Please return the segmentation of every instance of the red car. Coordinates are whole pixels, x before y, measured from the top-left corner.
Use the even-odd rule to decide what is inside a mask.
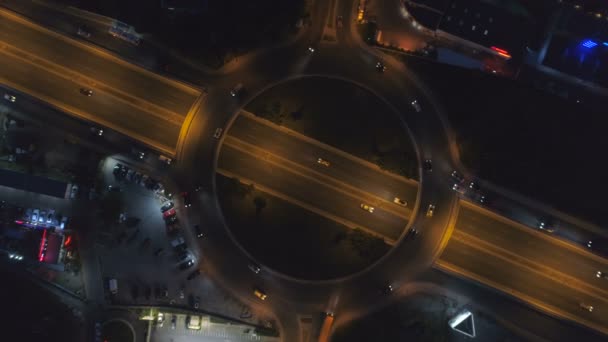
[[[176,215],[176,210],[173,208],[171,208],[171,209],[164,212],[163,214],[163,218],[166,219],[170,218],[171,217]]]

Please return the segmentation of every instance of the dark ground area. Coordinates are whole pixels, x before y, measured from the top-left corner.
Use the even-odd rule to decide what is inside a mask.
[[[79,321],[75,318],[70,309],[58,301],[50,294],[4,265],[0,269],[0,276],[3,280],[0,298],[3,308],[0,312],[0,330],[3,341],[19,341],[23,342],[46,341],[81,342],[78,337],[81,326]]]
[[[608,171],[608,164],[602,154],[608,143],[608,137],[605,133],[608,122],[604,106],[580,104],[543,92],[523,83],[494,77],[487,74],[408,58],[406,63],[426,82],[446,109],[449,121],[456,132],[463,163],[482,178],[549,204],[560,210],[602,225],[608,225],[608,217],[603,215],[608,183],[604,180]],[[599,100],[608,104],[608,98]]]
[[[229,228],[241,245],[246,249],[261,263],[275,270],[295,277],[307,279],[329,279],[344,276],[358,271],[368,266],[387,252],[391,248],[381,240],[359,230],[354,230],[248,186],[235,179],[216,174],[217,183],[220,203]]]
[[[259,0],[255,1],[239,0],[201,0],[202,5],[200,10],[180,14],[160,8],[161,1],[139,0],[60,0],[59,2],[70,4],[83,9],[115,18],[134,26],[137,32],[151,34],[167,45],[174,48],[191,57],[201,59],[206,64],[213,67],[219,67],[236,55],[242,54],[249,50],[282,40],[297,31],[296,25],[299,19],[305,17],[305,0]]]
[[[372,94],[350,83],[340,80],[315,77],[308,77],[286,83],[270,89],[247,105],[246,109],[259,116],[308,136],[358,157],[374,163],[384,169],[409,178],[417,179],[417,162],[413,145],[404,127],[395,114],[383,103]]]
[[[461,311],[462,307],[455,301],[447,297],[422,294],[417,294],[402,299],[379,311],[371,314],[361,319],[351,322],[346,326],[337,327],[333,335],[332,342],[405,341],[428,342],[461,342],[468,341],[491,342],[514,342],[522,340],[498,324],[494,320],[480,312],[473,312],[475,323],[476,336],[474,339],[454,331],[448,326],[448,321]]]

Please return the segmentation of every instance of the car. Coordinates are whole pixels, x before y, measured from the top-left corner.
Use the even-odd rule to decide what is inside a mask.
[[[419,232],[416,228],[413,227],[412,226],[408,232],[406,237],[413,240],[414,239],[418,236]]]
[[[159,311],[157,318],[157,323],[158,327],[162,327],[164,323],[165,319],[164,313],[160,312]]]
[[[486,197],[485,195],[481,193],[477,193],[477,197],[476,198],[479,203],[485,203],[486,201]]]
[[[182,192],[181,195],[183,199],[184,205],[185,208],[191,207],[192,203],[191,194],[188,192]]]
[[[198,270],[196,270],[192,272],[187,276],[187,280],[191,280],[199,276],[200,274],[200,270],[196,269]]]
[[[384,286],[382,290],[382,293],[386,295],[388,295],[392,293],[394,289],[393,288],[391,284],[387,284],[389,285]]]
[[[177,215],[173,215],[173,216],[168,217],[165,221],[167,225],[174,225],[178,222],[178,218]]]
[[[179,251],[180,249],[184,249],[186,248],[186,244],[184,238],[181,236],[177,236],[176,238],[171,241],[171,244],[174,249]]]
[[[216,129],[213,136],[215,139],[219,139],[221,137],[223,130],[222,128],[216,128]]]
[[[591,312],[593,311],[594,307],[592,305],[584,303],[580,302],[582,303],[579,303],[579,307],[580,307],[585,310]]]
[[[198,309],[200,306],[200,297],[196,296],[194,299],[193,303],[193,307],[196,309]]]
[[[31,223],[36,224],[37,224],[39,215],[39,209],[34,209],[31,216]]]
[[[163,213],[173,208],[174,204],[172,201],[167,201],[162,204],[160,209]]]
[[[179,293],[179,297],[180,299],[184,299],[185,295],[184,288],[181,288]]]
[[[79,90],[82,95],[89,97],[93,95],[93,91],[91,89],[87,88],[80,88],[80,90]]]
[[[111,192],[122,192],[122,188],[120,186],[112,185],[108,185],[108,191]]]
[[[194,261],[191,259],[187,259],[187,260],[183,262],[179,265],[179,269],[184,270],[185,270],[193,266],[194,265]]]
[[[68,217],[67,216],[63,216],[61,219],[61,221],[59,223],[59,228],[61,229],[65,229],[66,226],[68,221]]]
[[[172,162],[172,158],[166,157],[168,156],[160,155],[159,156],[159,161],[160,161],[168,165],[170,165]]]
[[[330,162],[321,158],[318,158],[317,163],[324,166],[328,167],[330,166]]]
[[[55,211],[54,209],[50,209],[47,216],[46,221],[47,224],[51,224],[53,221],[55,217]]]
[[[16,101],[16,97],[13,95],[7,93],[5,94],[4,95],[4,99],[10,102],[14,102]]]
[[[176,215],[176,210],[173,208],[172,208],[168,210],[163,212],[163,217],[165,220],[171,217]]]
[[[47,212],[45,210],[41,210],[40,213],[40,215],[38,217],[38,222],[40,223],[44,223],[46,222]]]
[[[185,259],[190,255],[189,251],[186,249],[179,251],[176,254],[176,259],[179,263],[180,262]]]
[[[256,274],[260,273],[261,269],[262,268],[258,265],[254,263],[250,263],[248,266],[249,269]]]
[[[608,279],[608,273],[600,271],[597,271],[596,276],[598,278]]]
[[[167,286],[163,287],[162,291],[162,295],[164,298],[168,298],[169,296],[169,292],[167,287],[165,287]]]
[[[555,230],[555,226],[553,222],[550,218],[543,218],[539,220],[538,225],[537,225],[539,229],[545,231],[549,233],[553,233]]]
[[[312,54],[315,52],[315,49],[311,46],[308,47],[308,51],[311,55]]]
[[[405,207],[406,205],[407,207],[407,203],[406,201],[401,199],[397,197],[395,197],[393,201],[393,202],[397,204]]]
[[[244,85],[241,83],[239,83],[233,87],[230,92],[230,93],[232,97],[236,97],[240,95],[243,91],[244,89]]]
[[[460,184],[456,183],[454,183],[452,187],[452,190],[456,191],[458,193],[463,194],[465,193],[465,189]]]
[[[454,170],[451,174],[451,177],[459,183],[463,183],[464,181],[464,177],[458,173],[458,172]]]
[[[77,31],[77,33],[78,35],[86,38],[90,38],[91,37],[91,33],[89,32],[85,26],[80,26]]]
[[[378,61],[375,67],[378,72],[383,73],[385,70],[386,72],[386,67],[382,62]]]
[[[262,300],[266,300],[267,296],[265,292],[258,288],[254,288],[254,295],[257,297]]]
[[[171,324],[171,329],[174,330],[176,329],[176,319],[177,319],[176,315],[172,315]]]
[[[344,16],[340,15],[336,17],[337,26],[338,28],[342,28],[343,26],[343,17]]]
[[[423,164],[423,169],[428,172],[432,172],[433,168],[432,167],[432,160],[430,159],[426,159]]]
[[[195,224],[197,225],[194,225],[194,227],[196,234],[197,238],[201,238],[205,235],[204,234],[199,224]]]
[[[434,213],[435,207],[435,205],[431,204],[429,204],[426,212],[426,217],[432,217]]]
[[[590,239],[587,243],[587,247],[590,248],[592,248],[593,241],[591,240]]]
[[[92,133],[97,136],[102,136],[104,131],[103,130],[103,129],[95,127],[91,127],[90,129],[91,133]]]
[[[411,103],[412,107],[417,111],[415,112],[421,112],[421,107],[417,100],[413,100]]]
[[[480,191],[480,187],[478,183],[474,181],[472,181],[471,183],[470,181],[469,188],[475,191]]]
[[[70,198],[72,199],[76,198],[76,197],[78,193],[78,185],[74,184],[73,183],[70,194]]]
[[[360,204],[360,208],[371,213],[373,213],[375,209],[375,208],[369,205],[362,203]]]

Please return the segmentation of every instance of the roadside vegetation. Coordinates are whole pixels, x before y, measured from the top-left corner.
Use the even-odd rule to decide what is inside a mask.
[[[220,203],[229,228],[241,245],[263,264],[271,268],[294,277],[313,280],[329,279],[348,275],[367,267],[387,252],[391,248],[384,241],[358,229],[351,229],[268,194],[258,190],[254,186],[241,183],[238,179],[216,174],[216,178]]]
[[[372,94],[350,83],[334,79],[308,77],[279,85],[267,91],[247,105],[246,109],[256,115],[280,125],[284,126],[339,149],[376,164],[386,170],[413,179],[417,179],[417,161],[413,145],[402,123],[388,107]]]

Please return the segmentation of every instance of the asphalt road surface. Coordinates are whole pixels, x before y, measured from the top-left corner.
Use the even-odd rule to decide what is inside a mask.
[[[4,66],[0,75],[1,81],[15,89],[34,96],[64,111],[83,119],[88,120],[130,136],[162,152],[174,155],[182,123],[201,95],[201,91],[177,81],[170,80],[122,60],[98,48],[58,34],[35,24],[11,12],[0,9],[0,43],[2,47],[0,54],[1,61]],[[81,93],[81,88],[93,90],[92,96],[87,96]]]

